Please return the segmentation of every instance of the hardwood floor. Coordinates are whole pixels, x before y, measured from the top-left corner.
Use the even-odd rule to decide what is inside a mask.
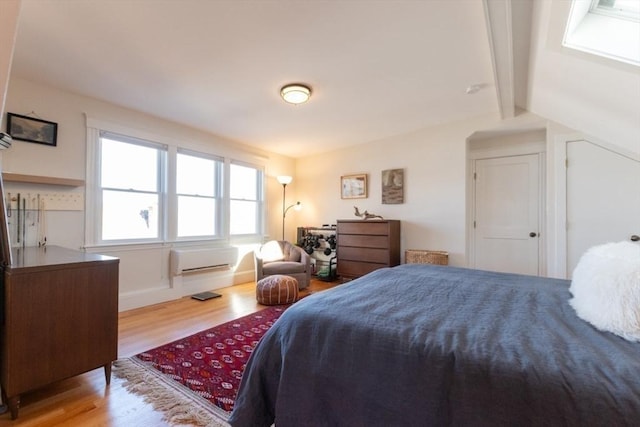
[[[124,389],[120,379],[112,375],[110,387],[105,385],[104,370],[100,368],[23,395],[18,420],[11,421],[9,413],[0,415],[0,427],[9,426],[71,426],[155,427],[168,425],[162,419],[162,414],[156,411],[139,396],[131,394]],[[208,328],[259,310],[266,307],[257,303],[255,297],[255,282],[215,290],[223,297],[204,301],[199,301],[186,297],[173,301],[123,312],[119,316],[119,358],[128,357]],[[302,294],[316,293],[334,286],[339,282],[330,283],[313,279],[311,285]]]

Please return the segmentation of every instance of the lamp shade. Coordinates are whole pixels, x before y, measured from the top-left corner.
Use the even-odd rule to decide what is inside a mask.
[[[287,102],[293,104],[300,104],[306,102],[310,97],[311,93],[311,89],[307,86],[299,84],[290,84],[283,87],[280,92],[283,99]]]
[[[291,183],[292,181],[292,177],[290,176],[277,176],[277,179],[280,184],[286,185]]]

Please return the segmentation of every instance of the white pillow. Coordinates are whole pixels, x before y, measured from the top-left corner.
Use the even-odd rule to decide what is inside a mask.
[[[611,332],[631,341],[640,341],[640,244],[624,241],[616,243],[610,243],[590,248],[580,259],[573,273],[572,282],[569,289],[573,296],[569,302],[579,317],[601,330]]]
[[[281,247],[278,241],[272,240],[263,245],[260,249],[260,254],[263,261],[265,262],[284,261],[284,255]]]

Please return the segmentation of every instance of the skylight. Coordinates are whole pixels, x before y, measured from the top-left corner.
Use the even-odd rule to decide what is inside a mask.
[[[604,57],[640,66],[640,0],[573,0],[563,42],[563,46]]]
[[[594,13],[598,13],[621,19],[628,19],[640,22],[640,0],[597,0],[592,3],[591,12]]]

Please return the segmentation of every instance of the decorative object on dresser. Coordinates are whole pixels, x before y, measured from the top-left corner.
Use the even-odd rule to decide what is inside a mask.
[[[383,219],[383,217],[379,215],[374,214],[370,214],[367,210],[361,213],[358,207],[354,205],[354,215],[363,219],[363,220],[372,219]]]
[[[337,220],[337,241],[338,275],[344,280],[348,280],[362,276],[379,268],[396,266],[400,264],[400,220]]]
[[[13,248],[13,262],[3,267],[4,280],[1,291],[3,320],[1,328],[0,379],[4,402],[8,403],[12,419],[17,419],[21,394],[38,388],[104,366],[106,384],[110,383],[111,363],[117,359],[118,335],[118,258],[76,251],[55,246]]]

